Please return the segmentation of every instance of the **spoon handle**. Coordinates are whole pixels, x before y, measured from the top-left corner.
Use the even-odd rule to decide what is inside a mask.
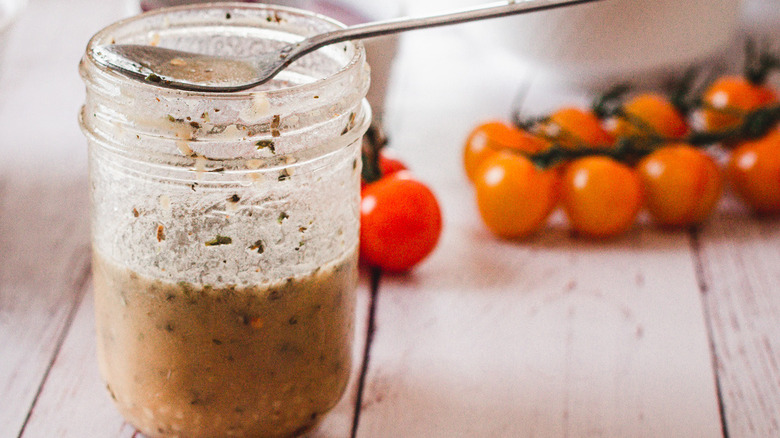
[[[413,18],[405,17],[394,19],[361,24],[317,35],[301,42],[301,46],[306,46],[306,52],[326,45],[349,40],[368,38],[412,30],[428,28],[474,21],[545,10],[566,6],[593,2],[598,0],[507,0],[509,1],[494,2],[453,12]]]
[[[213,91],[228,92],[246,90],[266,82],[297,59],[321,47],[334,43],[440,26],[545,10],[566,6],[588,3],[601,0],[505,0],[458,11],[415,18],[404,17],[391,20],[361,24],[311,36],[300,41],[289,44],[272,53],[263,53],[251,59],[229,59],[217,56],[209,56],[149,46],[111,44],[99,47],[92,53],[96,62],[137,78],[154,81],[168,87],[194,91]],[[212,84],[191,80],[191,67],[183,68],[171,67],[175,58],[179,63],[197,65],[210,64],[209,72],[218,66],[232,72],[249,71],[250,75],[233,84]]]

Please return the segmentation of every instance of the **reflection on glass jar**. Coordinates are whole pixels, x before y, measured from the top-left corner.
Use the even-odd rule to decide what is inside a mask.
[[[117,23],[99,32],[90,42],[80,67],[88,91],[80,120],[89,144],[98,361],[111,397],[125,418],[149,437],[287,436],[308,430],[335,405],[344,391],[351,367],[359,214],[360,140],[372,117],[364,98],[368,85],[368,71],[362,46],[348,42],[323,49],[295,63],[272,82],[249,92],[230,94],[183,92],[129,79],[95,64],[90,54],[96,46],[112,42],[160,45],[215,54],[240,55],[292,41],[298,34],[332,29],[339,24],[307,12],[256,5],[218,7],[214,5],[151,13]]]

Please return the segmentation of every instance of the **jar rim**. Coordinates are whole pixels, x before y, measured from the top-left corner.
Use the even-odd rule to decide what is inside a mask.
[[[365,51],[362,43],[358,40],[344,42],[354,46],[354,54],[338,71],[310,82],[274,89],[261,89],[253,88],[241,91],[226,92],[181,90],[162,86],[158,84],[125,75],[96,61],[94,57],[94,51],[98,46],[112,43],[112,33],[135,23],[160,17],[165,17],[181,12],[220,11],[227,13],[238,10],[282,12],[318,21],[333,26],[334,30],[348,27],[334,18],[307,10],[284,6],[258,3],[221,2],[160,8],[114,22],[100,30],[89,40],[81,65],[83,78],[86,60],[90,66],[114,80],[144,88],[151,87],[163,94],[171,96],[186,96],[190,98],[200,96],[222,99],[232,99],[251,98],[254,94],[261,92],[267,95],[304,93],[310,90],[327,87],[328,83],[336,81],[361,64],[361,59],[365,59]]]

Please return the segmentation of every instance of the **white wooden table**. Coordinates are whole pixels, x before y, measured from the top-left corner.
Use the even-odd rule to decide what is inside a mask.
[[[545,232],[526,242],[507,242],[494,239],[482,226],[460,164],[461,143],[469,129],[481,119],[506,115],[518,91],[527,88],[526,105],[548,101],[550,96],[529,71],[490,51],[467,52],[476,47],[460,27],[405,35],[388,101],[386,124],[394,145],[410,165],[437,192],[444,211],[445,228],[438,250],[411,275],[381,278],[376,289],[365,275],[360,284],[358,333],[352,382],[344,399],[312,437],[780,437],[780,220],[754,220],[735,202],[726,199],[715,217],[698,232],[663,232],[642,224],[619,240],[598,244],[571,237],[559,216]],[[90,271],[85,142],[75,122],[84,91],[75,67],[91,33],[123,15],[124,7],[118,1],[32,0],[14,33],[0,90],[0,437],[133,437],[136,433],[115,411],[97,373]]]

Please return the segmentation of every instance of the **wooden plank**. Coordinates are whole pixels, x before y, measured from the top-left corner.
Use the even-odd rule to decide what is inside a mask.
[[[410,277],[384,279],[380,290],[377,323],[358,436],[375,437],[412,436],[442,437],[451,436],[537,437],[554,436],[721,437],[715,385],[691,254],[682,234],[664,234],[641,230],[619,241],[601,244],[570,239],[564,231],[551,231],[529,243],[496,242],[482,230],[475,217],[457,206],[468,193],[442,197],[449,219],[441,246],[433,258]]]
[[[42,381],[50,366],[53,356],[61,344],[64,331],[70,323],[75,302],[79,297],[78,287],[84,282],[87,266],[87,254],[86,195],[83,190],[84,182],[54,184],[50,182],[20,180],[12,178],[3,178],[3,188],[0,221],[0,246],[5,257],[0,267],[0,391],[10,403],[5,403],[0,411],[0,437],[16,437],[22,427]],[[68,211],[81,212],[69,216]]]
[[[32,412],[22,437],[107,437],[116,436],[123,424],[122,418],[113,407],[97,370],[94,328],[94,309],[91,288],[85,283],[84,288],[90,289],[82,301],[69,332],[49,374]]]
[[[776,219],[756,220],[731,199],[719,215],[702,231],[699,240],[703,282],[706,288],[705,301],[711,327],[714,348],[718,359],[718,373],[726,424],[731,438],[780,436],[780,320],[780,231],[780,222]]]
[[[100,437],[139,438],[135,429],[124,421],[112,404],[98,371],[96,356],[94,325],[94,308],[91,290],[81,304],[73,324],[50,372],[25,429],[23,437],[48,437],[69,438]],[[356,340],[353,351],[353,372],[345,396],[318,428],[309,434],[310,438],[344,437],[349,435],[352,428],[357,385],[361,367],[366,329],[367,310],[369,305],[369,295],[366,281],[362,278],[358,294]]]
[[[483,118],[509,109],[523,72],[501,70],[500,53],[485,50],[461,60],[450,56],[461,39],[441,32],[437,39],[408,37],[404,42],[403,71],[425,59],[427,68],[402,75],[392,108],[387,112],[388,128],[394,145],[438,195],[444,211],[445,230],[437,252],[411,275],[383,278],[377,304],[377,329],[372,347],[358,437],[438,436],[544,437],[549,436],[715,437],[722,436],[713,369],[692,250],[686,233],[666,233],[640,227],[619,240],[598,243],[571,238],[559,220],[541,235],[524,243],[494,240],[485,230],[477,216],[471,189],[467,185],[460,166],[460,148],[468,130]],[[448,77],[447,72],[458,72],[457,79]]]

